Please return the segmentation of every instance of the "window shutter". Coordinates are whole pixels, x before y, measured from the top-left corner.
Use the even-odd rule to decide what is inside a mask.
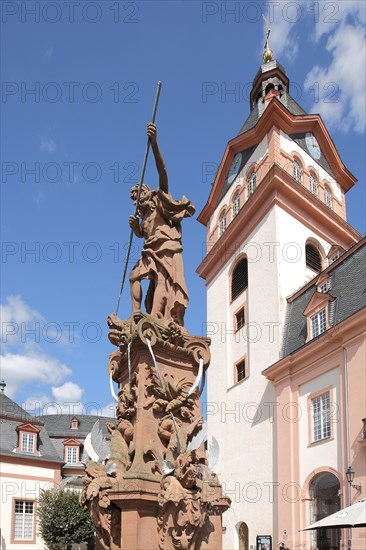
[[[321,272],[322,270],[322,262],[320,254],[316,247],[310,244],[306,244],[306,266],[316,272]]]
[[[247,259],[245,258],[239,262],[235,268],[232,275],[231,286],[231,299],[233,300],[247,288],[248,284],[248,272]]]

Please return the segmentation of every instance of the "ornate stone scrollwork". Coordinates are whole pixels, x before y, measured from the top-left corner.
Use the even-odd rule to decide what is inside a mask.
[[[111,314],[108,318],[109,332],[109,339],[113,345],[118,346],[121,353],[121,359],[126,355],[129,341],[133,345],[137,340],[146,347],[148,338],[153,347],[157,345],[168,349],[181,351],[189,357],[193,359],[197,366],[201,357],[204,362],[204,369],[207,369],[210,361],[209,339],[191,335],[182,327],[173,321],[159,320],[148,314],[141,312],[136,312],[128,321],[121,321],[115,314]]]

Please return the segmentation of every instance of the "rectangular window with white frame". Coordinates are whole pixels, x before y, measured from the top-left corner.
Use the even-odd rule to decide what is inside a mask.
[[[77,451],[78,451],[76,447],[67,447],[67,453],[66,460],[68,464],[76,464],[77,462]]]
[[[311,317],[311,337],[314,338],[318,336],[326,331],[326,310],[325,308],[321,309],[318,313]]]
[[[14,500],[14,528],[13,537],[15,541],[33,541],[34,537],[34,513],[35,503],[32,501]]]
[[[24,433],[22,433],[21,447],[21,451],[30,453],[34,453],[34,448],[35,438],[34,434]]]
[[[311,400],[312,414],[313,436],[313,440],[314,442],[329,438],[331,435],[330,403],[330,392],[328,391],[316,397]]]

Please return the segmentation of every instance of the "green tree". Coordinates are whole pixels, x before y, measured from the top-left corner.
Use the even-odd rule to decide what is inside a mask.
[[[75,543],[88,542],[94,537],[94,528],[87,510],[82,507],[79,502],[79,496],[76,492],[53,489],[51,490],[41,490],[37,508],[39,531],[43,539],[50,550],[64,550]]]

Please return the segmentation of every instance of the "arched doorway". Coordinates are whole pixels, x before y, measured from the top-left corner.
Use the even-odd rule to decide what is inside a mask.
[[[241,522],[238,528],[239,544],[239,550],[249,550],[249,533],[247,524],[245,522]]]
[[[324,472],[317,475],[312,481],[310,485],[310,523],[313,523],[340,510],[340,499],[339,495],[340,485],[338,478],[333,474],[329,472]],[[340,529],[321,529],[312,532],[312,542],[311,546],[321,550],[339,550],[340,546]]]

